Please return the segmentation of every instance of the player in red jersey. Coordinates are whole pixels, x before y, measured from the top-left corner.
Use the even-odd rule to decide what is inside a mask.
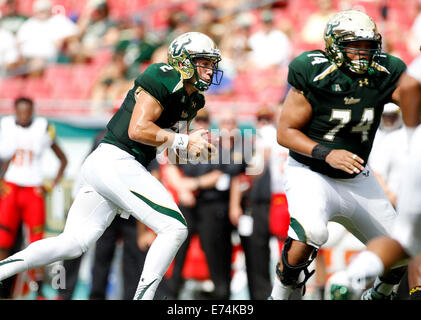
[[[34,115],[34,104],[30,98],[20,97],[14,101],[15,115],[6,116],[1,119],[0,126],[1,136],[6,148],[14,150],[12,158],[3,164],[1,179],[2,187],[0,193],[0,259],[6,258],[14,244],[21,222],[26,226],[30,243],[34,242],[43,238],[44,227],[46,215],[45,210],[44,195],[57,185],[62,177],[67,164],[66,156],[56,142],[54,125],[48,124],[47,119]],[[41,158],[44,150],[51,148],[60,162],[60,166],[55,178],[51,184],[45,185],[41,165]]]

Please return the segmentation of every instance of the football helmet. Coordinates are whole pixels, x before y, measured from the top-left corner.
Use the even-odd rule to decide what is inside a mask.
[[[219,50],[213,40],[205,34],[198,32],[187,32],[179,36],[172,41],[168,48],[168,63],[182,74],[183,79],[190,79],[194,77],[193,84],[198,90],[203,91],[207,90],[211,84],[218,85],[222,82],[223,71],[218,69],[218,64],[222,58]],[[212,68],[213,73],[210,82],[200,78],[197,70],[196,59],[199,58],[204,58],[212,60]]]
[[[338,67],[345,66],[351,71],[358,74],[363,74],[367,72],[371,74],[374,70],[371,65],[375,56],[381,52],[382,40],[381,36],[378,31],[375,22],[366,14],[360,11],[354,10],[348,10],[337,13],[330,18],[326,26],[324,34],[324,39],[326,47],[326,52],[329,57]],[[372,44],[370,48],[366,49],[352,47],[352,43],[358,41],[368,41]],[[358,54],[359,58],[355,60],[351,60],[346,53]]]

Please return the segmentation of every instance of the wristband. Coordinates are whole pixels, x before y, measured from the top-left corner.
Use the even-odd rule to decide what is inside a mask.
[[[176,133],[174,137],[174,139],[171,148],[174,149],[186,150],[188,145],[189,139],[189,138],[187,134],[180,134]]]
[[[325,161],[325,160],[327,156],[332,150],[330,148],[320,144],[317,144],[312,150],[312,154],[311,152],[312,158],[321,160]]]

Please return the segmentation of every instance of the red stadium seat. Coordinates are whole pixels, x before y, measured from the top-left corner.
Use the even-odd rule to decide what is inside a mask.
[[[50,97],[51,93],[51,89],[50,84],[42,77],[38,77],[34,78],[28,77],[23,83],[23,91],[34,99],[45,99]]]
[[[72,74],[72,65],[64,64],[58,64],[54,65],[51,65],[45,69],[44,74],[44,76],[47,82],[53,84],[57,81],[61,81],[59,80],[64,79],[68,82],[71,78]]]
[[[2,78],[4,79],[0,79],[0,98],[3,99],[13,99],[22,94],[23,90],[23,80],[20,78]]]

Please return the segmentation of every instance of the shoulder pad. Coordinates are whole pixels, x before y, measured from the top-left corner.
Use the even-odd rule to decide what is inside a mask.
[[[141,76],[147,77],[149,79],[151,77],[155,78],[155,81],[166,88],[170,94],[181,89],[184,85],[183,80],[181,73],[171,66],[167,64],[163,63],[156,63],[150,65],[144,72]]]
[[[376,70],[380,72],[384,72],[388,74],[392,74],[396,73],[396,72],[400,74],[406,69],[406,65],[401,59],[397,57],[384,52],[380,53],[373,62],[373,66]]]
[[[331,67],[336,69],[336,66],[329,60],[327,56],[323,51],[319,50],[313,50],[304,52],[291,61],[289,66],[288,81],[291,85],[297,89],[305,92],[308,84],[314,81],[317,76],[321,74],[327,69]]]

